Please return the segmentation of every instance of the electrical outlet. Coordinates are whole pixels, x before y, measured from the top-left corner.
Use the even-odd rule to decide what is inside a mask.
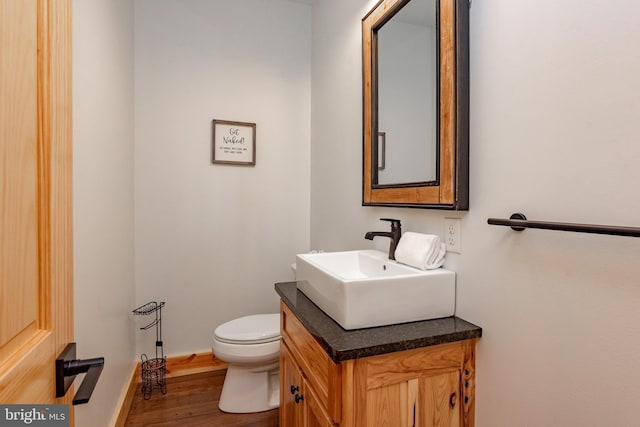
[[[461,254],[461,232],[460,219],[456,218],[445,218],[445,240],[446,248],[447,252],[451,252]]]

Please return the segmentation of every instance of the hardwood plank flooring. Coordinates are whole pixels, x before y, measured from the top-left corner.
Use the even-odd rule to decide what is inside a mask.
[[[221,427],[277,427],[279,422],[278,409],[252,414],[228,414],[219,410],[218,405],[226,370],[219,370],[197,374],[172,378],[167,378],[167,395],[162,395],[159,390],[154,389],[151,399],[144,401],[139,384],[124,427],[167,427],[171,426],[190,427],[210,426]]]

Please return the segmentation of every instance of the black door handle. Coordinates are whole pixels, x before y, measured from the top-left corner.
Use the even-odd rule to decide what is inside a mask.
[[[73,382],[77,374],[83,373],[87,373],[73,399],[73,405],[87,403],[91,396],[103,369],[104,365],[104,357],[81,360],[75,359],[76,355],[76,343],[69,343],[56,360],[56,397],[63,397],[66,393]]]

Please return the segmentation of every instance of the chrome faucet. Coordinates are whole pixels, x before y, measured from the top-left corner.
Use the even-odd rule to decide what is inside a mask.
[[[391,232],[367,232],[364,239],[373,240],[374,237],[379,236],[386,237],[390,238],[389,254],[388,258],[395,261],[395,251],[398,243],[401,237],[401,225],[400,220],[396,219],[386,218],[380,218],[380,220],[385,221],[391,222]]]

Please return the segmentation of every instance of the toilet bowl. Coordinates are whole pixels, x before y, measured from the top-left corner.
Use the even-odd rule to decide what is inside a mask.
[[[259,412],[277,408],[279,404],[279,367],[280,335],[280,314],[263,314],[247,316],[232,320],[217,327],[214,332],[212,349],[215,357],[227,363],[228,367],[219,403],[220,410],[231,413],[246,413]]]

